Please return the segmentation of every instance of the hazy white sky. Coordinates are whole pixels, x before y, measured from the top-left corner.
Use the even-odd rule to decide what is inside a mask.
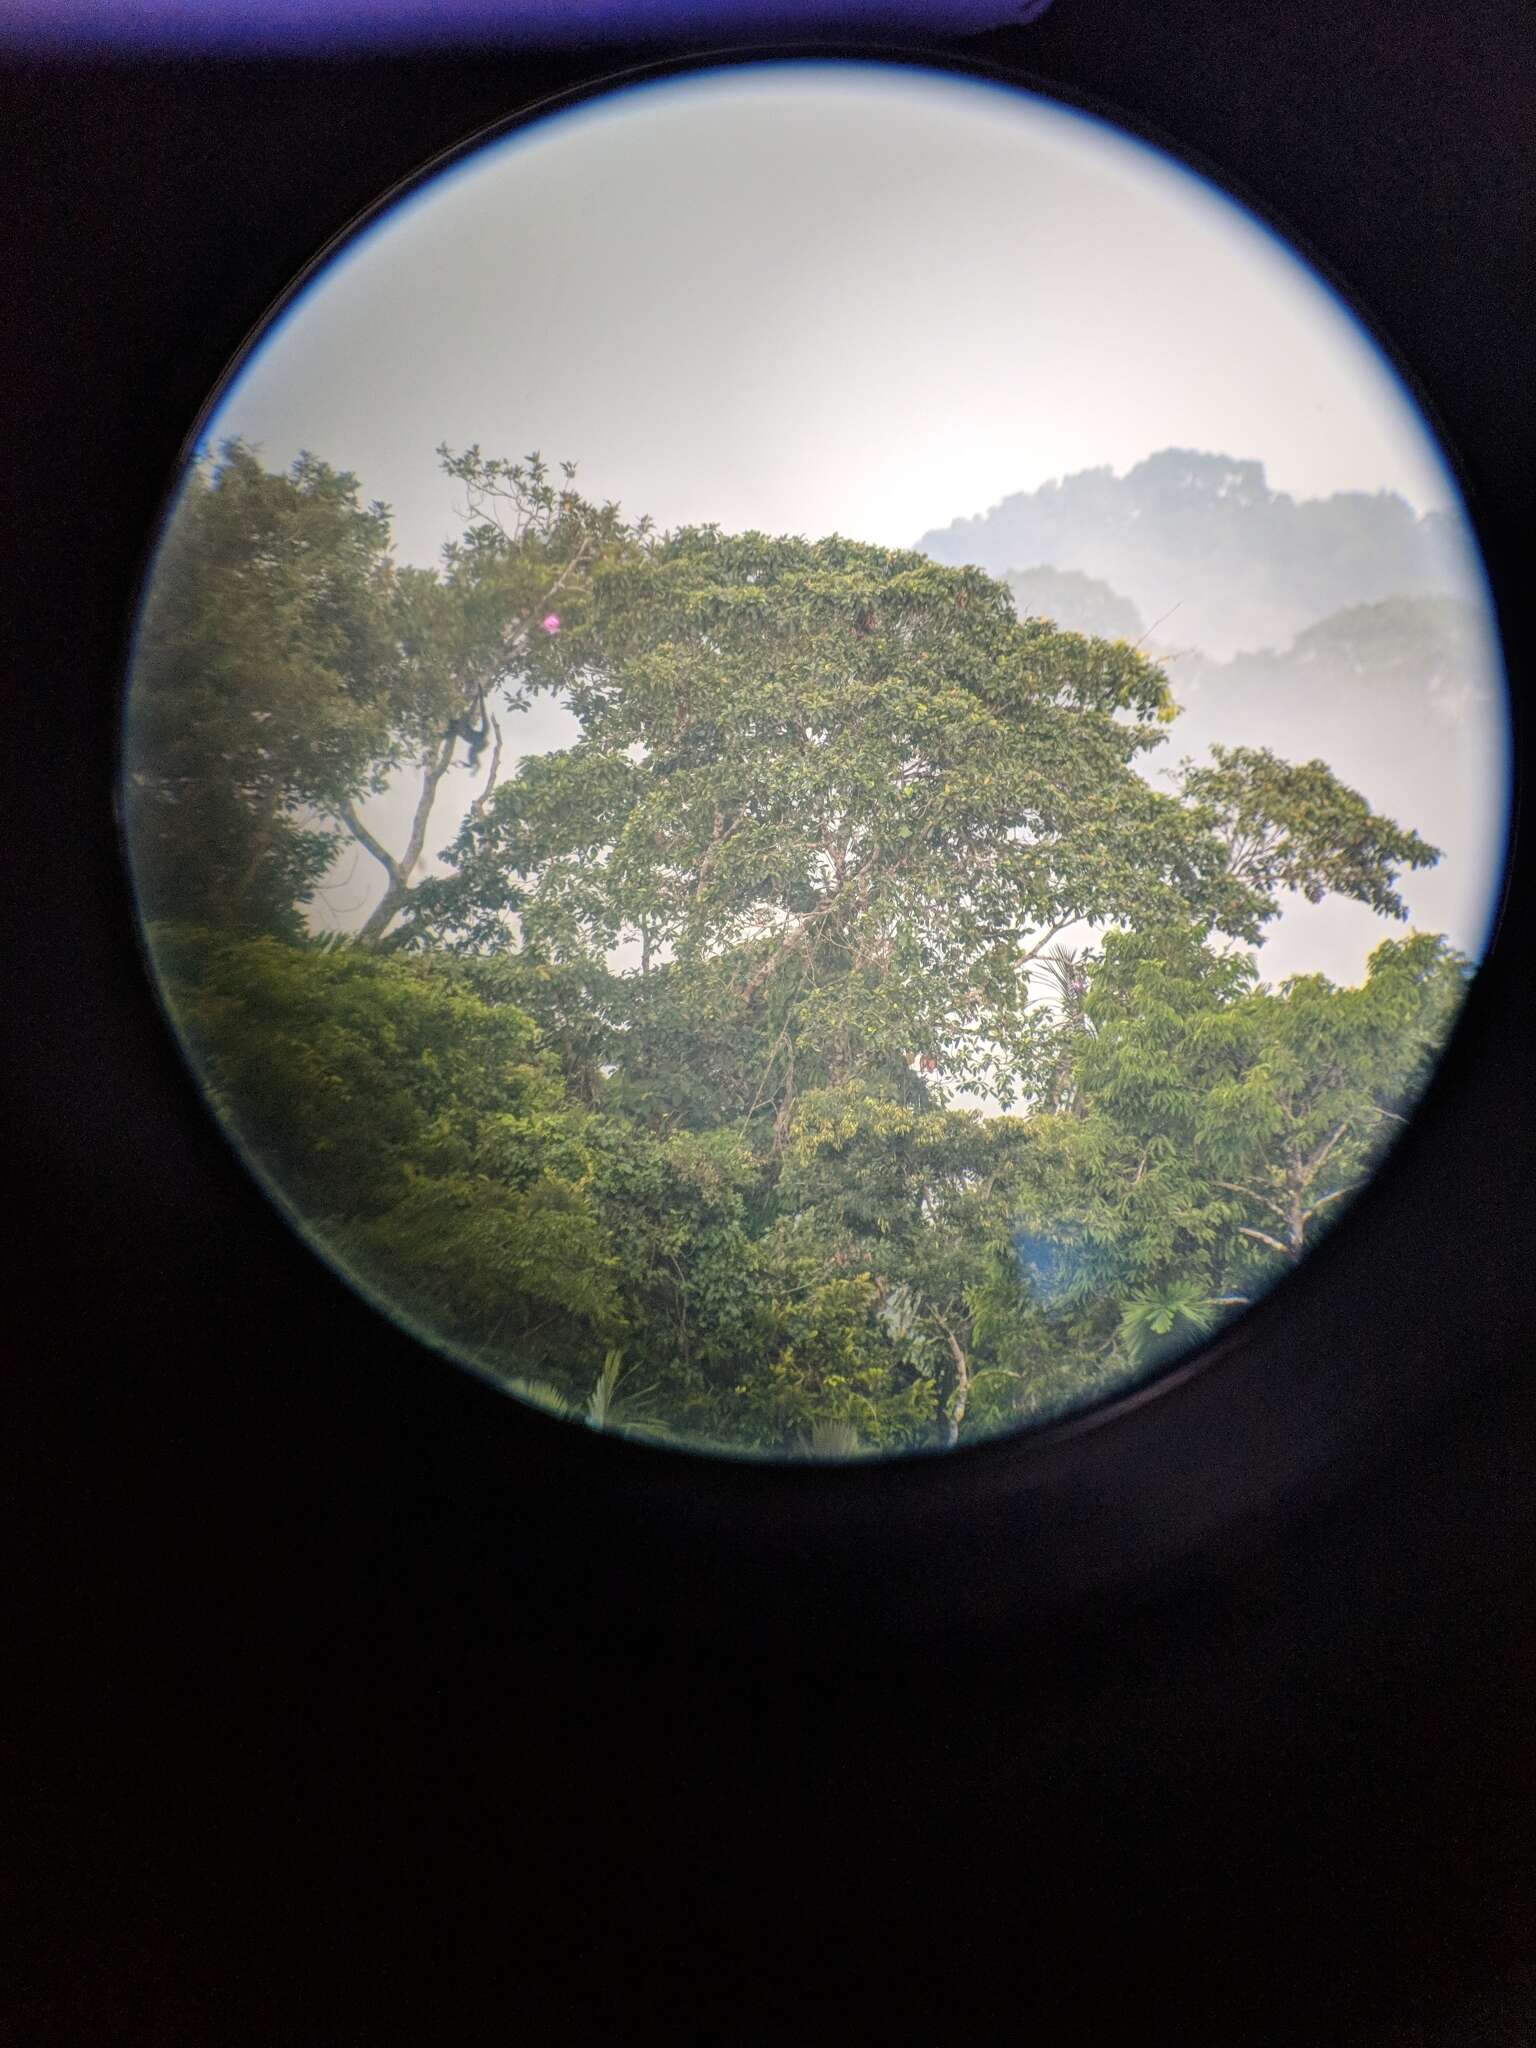
[[[1277,243],[1191,176],[1101,125],[1026,95],[889,68],[821,62],[644,86],[512,138],[434,185],[373,231],[295,308],[230,395],[214,431],[239,431],[281,460],[307,445],[396,507],[401,555],[429,562],[454,524],[452,494],[434,472],[438,442],[579,460],[584,487],[668,526],[697,520],[897,543],[1058,474],[1105,462],[1120,470],[1167,444],[1264,459],[1274,485],[1307,496],[1344,488],[1397,488],[1419,508],[1449,499],[1449,484],[1397,386],[1343,309]]]
[[[1194,178],[1096,122],[1019,93],[887,67],[806,62],[646,86],[517,135],[439,179],[361,239],[290,311],[215,413],[207,437],[241,433],[276,467],[307,446],[393,506],[400,557],[429,563],[460,523],[454,490],[437,469],[436,444],[578,460],[581,488],[669,526],[697,521],[910,545],[922,531],[1084,466],[1126,467],[1168,444],[1263,460],[1273,485],[1301,496],[1394,488],[1420,509],[1454,500],[1454,487],[1398,381],[1343,307],[1268,234]],[[1420,920],[1478,944],[1498,829],[1487,815],[1501,739],[1491,710],[1451,776],[1464,797],[1463,857],[1434,875]],[[1350,980],[1388,927],[1351,904],[1289,911],[1263,954],[1267,976],[1315,967]],[[332,913],[350,924],[381,879],[359,855],[332,896]],[[526,751],[564,742],[571,721],[554,705],[518,722]],[[1421,744],[1455,751],[1446,730]]]

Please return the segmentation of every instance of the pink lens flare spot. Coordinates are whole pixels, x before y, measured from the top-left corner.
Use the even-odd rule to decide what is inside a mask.
[[[547,634],[553,635],[559,632],[561,623],[557,614],[551,613],[544,617],[541,622],[542,628]]]

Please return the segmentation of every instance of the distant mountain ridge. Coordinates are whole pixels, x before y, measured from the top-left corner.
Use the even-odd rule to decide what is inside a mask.
[[[1324,498],[1298,499],[1269,487],[1263,462],[1170,447],[1151,455],[1117,477],[1109,466],[1088,469],[1009,496],[986,512],[926,532],[917,550],[948,565],[974,564],[1000,576],[1074,571],[1108,583],[1140,613],[1161,645],[1194,645],[1217,657],[1287,642],[1311,623],[1347,607],[1391,597],[1460,594],[1475,571],[1469,536],[1459,514],[1435,510],[1419,516],[1404,498],[1389,492],[1340,492]]]

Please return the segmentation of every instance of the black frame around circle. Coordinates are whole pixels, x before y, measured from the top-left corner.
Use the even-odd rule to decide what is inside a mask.
[[[953,1452],[829,1468],[657,1452],[552,1423],[476,1381],[427,1398],[449,1439],[468,1431],[511,1486],[550,1504],[573,1493],[616,1528],[666,1528],[666,1538],[634,1560],[650,1599],[667,1599],[657,1579],[663,1557],[713,1558],[723,1599],[736,1574],[768,1609],[787,1560],[815,1555],[824,1599],[853,1627],[983,1628],[1187,1568],[1198,1569],[1278,1514],[1342,1492],[1376,1461],[1423,1430],[1477,1377],[1463,1355],[1469,1332],[1447,1330],[1436,1306],[1466,1299],[1473,1271],[1441,1271],[1450,1244],[1435,1217],[1449,1187],[1476,1198],[1481,1166],[1507,1126],[1498,1083],[1510,1060],[1527,895],[1512,821],[1503,910],[1454,1034],[1412,1125],[1336,1231],[1222,1337],[1159,1375],[1069,1419]],[[1024,89],[1107,121],[1183,163],[1303,256],[1352,312],[1415,399],[1458,480],[1488,565],[1513,683],[1516,660],[1510,594],[1477,497],[1426,393],[1357,305],[1339,272],[1232,178],[1141,122],[1041,81],[942,53],[801,46],[699,54],[585,82],[478,131],[410,174],[326,245],[250,333],[185,443],[188,448],[268,327],[350,241],[406,196],[494,138],[614,89],[734,63],[837,56],[902,64]],[[1525,738],[1518,690],[1512,687],[1517,791]],[[333,1303],[349,1347],[364,1348],[362,1323]],[[216,1166],[203,1146],[203,1171],[245,1175],[228,1149]],[[393,1330],[381,1341],[402,1360],[421,1349]],[[1485,1230],[1481,1248],[1497,1264],[1498,1232]],[[885,1568],[876,1587],[867,1564],[878,1550]],[[375,1330],[379,1310],[352,1304]]]

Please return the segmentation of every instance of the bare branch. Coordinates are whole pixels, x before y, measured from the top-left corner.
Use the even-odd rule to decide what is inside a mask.
[[[483,816],[486,805],[496,785],[503,748],[503,733],[498,720],[491,714],[491,728],[494,735],[494,743],[488,775],[480,793],[469,807],[466,822],[477,820]]]
[[[1034,961],[1048,944],[1076,920],[1071,917],[1063,917],[1048,927],[1019,955],[1020,963],[1027,964]]]
[[[1265,1195],[1254,1189],[1217,1179],[1213,1184],[1228,1192],[1237,1194],[1264,1207],[1283,1221],[1287,1220],[1289,1211],[1285,1204]]]
[[[1239,1233],[1262,1243],[1288,1259],[1292,1257],[1290,1248],[1269,1234],[1248,1226],[1238,1226]]]
[[[946,1339],[955,1369],[955,1387],[942,1413],[946,1442],[952,1445],[957,1441],[959,1428],[965,1417],[968,1401],[970,1378],[967,1357],[949,1324],[936,1309],[930,1309],[931,1318]]]
[[[339,810],[336,815],[362,847],[372,855],[385,869],[392,883],[399,880],[399,869],[395,859],[364,824],[353,805],[349,804]]]
[[[1153,622],[1133,646],[1132,652],[1139,651],[1157,629],[1181,607],[1182,599],[1173,605],[1170,609]]]
[[[383,896],[357,934],[359,941],[368,944],[379,939],[411,894],[410,879],[420,859],[438,788],[450,764],[456,741],[456,728],[450,727],[424,772],[422,785],[405,853],[397,862],[386,855],[374,840],[371,847],[385,863],[390,879]]]
[[[1306,1183],[1310,1183],[1326,1162],[1340,1140],[1350,1128],[1350,1119],[1346,1118],[1329,1136],[1319,1149],[1305,1165],[1304,1170]]]

